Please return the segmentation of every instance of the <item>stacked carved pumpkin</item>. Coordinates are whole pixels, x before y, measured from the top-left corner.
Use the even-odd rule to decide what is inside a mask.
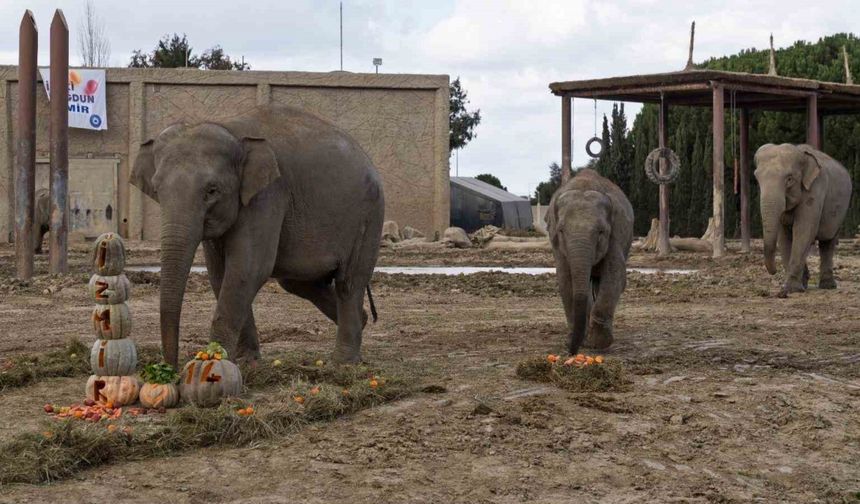
[[[92,348],[90,362],[94,374],[89,378],[86,388],[86,398],[119,406],[135,402],[138,397],[140,384],[135,372],[137,364],[137,351],[134,341],[130,339],[132,324],[127,303],[132,285],[123,272],[125,264],[125,248],[121,237],[114,233],[105,233],[96,240],[92,259],[95,273],[91,278],[88,287],[90,295],[96,304],[92,316],[92,325],[97,339]]]

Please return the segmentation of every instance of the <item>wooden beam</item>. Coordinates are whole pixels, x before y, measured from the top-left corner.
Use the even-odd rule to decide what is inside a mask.
[[[659,227],[657,248],[658,256],[665,256],[669,255],[671,248],[669,240],[670,233],[669,222],[669,188],[668,184],[661,184],[659,187]],[[658,141],[659,147],[663,148],[668,146],[668,103],[664,100],[660,106],[659,118]],[[661,175],[665,175],[668,169],[667,163],[665,159],[660,159],[660,171]]]
[[[51,155],[50,166],[50,198],[51,202],[50,219],[49,251],[50,273],[55,274],[65,274],[69,272],[68,263],[69,201],[68,180],[69,154],[68,113],[69,45],[69,29],[62,11],[57,9],[50,28],[50,150]]]
[[[751,252],[750,239],[750,219],[749,196],[750,190],[749,167],[749,110],[746,108],[740,108],[739,140],[740,160],[740,201],[741,223],[741,248],[742,252],[747,253]]]
[[[806,143],[817,149],[821,149],[819,130],[819,126],[818,98],[816,94],[807,98],[807,128]]]
[[[32,279],[34,267],[34,242],[33,231],[35,188],[36,108],[38,34],[35,20],[31,11],[27,10],[22,19],[19,32],[19,57],[17,95],[16,127],[15,186],[15,239],[17,274],[17,279],[26,280]]]
[[[561,130],[562,144],[562,185],[569,179],[571,170],[572,160],[571,154],[572,148],[572,119],[571,104],[572,98],[566,95],[561,97],[562,103],[562,126]]]
[[[718,258],[723,256],[725,252],[724,221],[724,179],[725,161],[724,157],[725,101],[725,94],[723,86],[715,82],[713,89],[713,212],[714,225],[713,246],[713,257]]]

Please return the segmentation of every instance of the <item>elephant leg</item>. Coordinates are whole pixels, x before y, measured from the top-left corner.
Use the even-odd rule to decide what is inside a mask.
[[[334,361],[340,363],[356,363],[361,361],[361,350],[363,323],[363,303],[366,283],[357,284],[351,287],[348,285],[348,281],[336,281],[335,291],[336,295],[336,306],[337,331],[336,342],[333,357]]]
[[[245,361],[253,364],[260,356],[258,334],[252,308],[246,315],[246,321],[241,331],[234,360],[239,361]],[[224,276],[224,253],[222,244],[213,240],[207,240],[203,242],[205,260],[210,284],[217,300],[219,296]]]
[[[778,244],[780,251],[781,260],[786,276],[789,274],[789,268],[792,246],[791,227],[782,225],[778,232]]]
[[[556,265],[557,281],[566,319],[568,331],[568,340],[572,337],[574,322],[573,303],[572,286],[569,266],[566,259],[556,256]]]
[[[824,289],[835,289],[837,286],[833,272],[833,259],[838,241],[837,237],[826,241],[819,241],[820,271],[819,288]]]
[[[281,279],[278,282],[285,291],[309,301],[313,304],[327,317],[337,325],[338,319],[337,305],[338,301],[334,286],[328,282],[312,282]],[[366,326],[367,318],[366,311],[362,308],[362,327]]]
[[[802,220],[796,218],[794,225],[792,227],[792,234],[790,258],[788,268],[786,282],[778,296],[781,297],[787,297],[788,293],[805,291],[804,282],[804,275],[807,276],[806,282],[808,282],[808,276],[807,257],[814,238],[814,233],[810,226],[802,224]]]
[[[614,252],[610,249],[609,255],[604,261],[600,277],[599,289],[591,313],[588,335],[593,347],[601,350],[609,347],[613,341],[613,323],[615,310],[626,285],[626,262],[621,252]]]
[[[600,286],[601,278],[594,276],[591,277],[592,295],[589,299],[588,308],[587,328],[590,327],[591,318],[593,313],[593,308],[597,298],[598,298],[600,291]],[[587,331],[586,337],[584,345],[589,348],[598,348],[602,345],[600,341],[595,340],[594,335],[591,331]]]

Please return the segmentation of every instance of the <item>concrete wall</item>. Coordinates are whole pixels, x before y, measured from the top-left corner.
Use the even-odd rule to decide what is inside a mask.
[[[443,75],[417,75],[332,73],[204,71],[193,69],[107,69],[108,130],[100,132],[70,128],[70,157],[72,166],[85,166],[88,159],[118,159],[115,176],[116,206],[112,213],[113,226],[123,235],[135,239],[158,239],[160,215],[159,206],[128,183],[129,174],[140,144],[175,122],[217,121],[240,116],[255,105],[282,104],[299,107],[334,123],[354,137],[371,157],[383,180],[386,199],[386,217],[417,228],[430,235],[447,227],[449,219],[448,77]],[[15,66],[0,66],[0,241],[8,241],[13,231],[13,174],[17,72]],[[48,101],[40,82],[37,94],[37,158],[48,158]]]

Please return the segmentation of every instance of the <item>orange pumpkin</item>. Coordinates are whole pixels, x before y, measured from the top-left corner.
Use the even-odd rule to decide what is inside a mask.
[[[179,392],[175,384],[167,384],[145,383],[141,388],[139,398],[142,405],[149,408],[171,408],[177,405],[179,400]]]
[[[140,388],[140,384],[137,376],[109,376],[91,375],[86,384],[86,395],[87,399],[111,404],[116,407],[133,403],[137,401]]]
[[[101,276],[96,274],[92,276],[89,282],[88,287],[89,292],[96,304],[104,305],[107,304],[118,304],[123,303],[128,300],[131,288],[131,284],[127,277],[123,274],[116,276]]]
[[[223,397],[237,396],[241,394],[243,387],[241,372],[235,364],[226,360],[208,360],[194,359],[186,364],[180,374],[180,395],[184,401],[190,402],[200,406],[213,406],[219,404]]]
[[[121,304],[96,305],[92,315],[92,319],[93,329],[97,338],[107,340],[111,340],[127,338],[131,334],[132,322],[130,312],[126,303],[119,303]]]
[[[125,248],[122,238],[116,233],[109,232],[103,234],[96,239],[92,259],[95,273],[102,276],[113,276],[120,275],[123,271],[125,264]]]

